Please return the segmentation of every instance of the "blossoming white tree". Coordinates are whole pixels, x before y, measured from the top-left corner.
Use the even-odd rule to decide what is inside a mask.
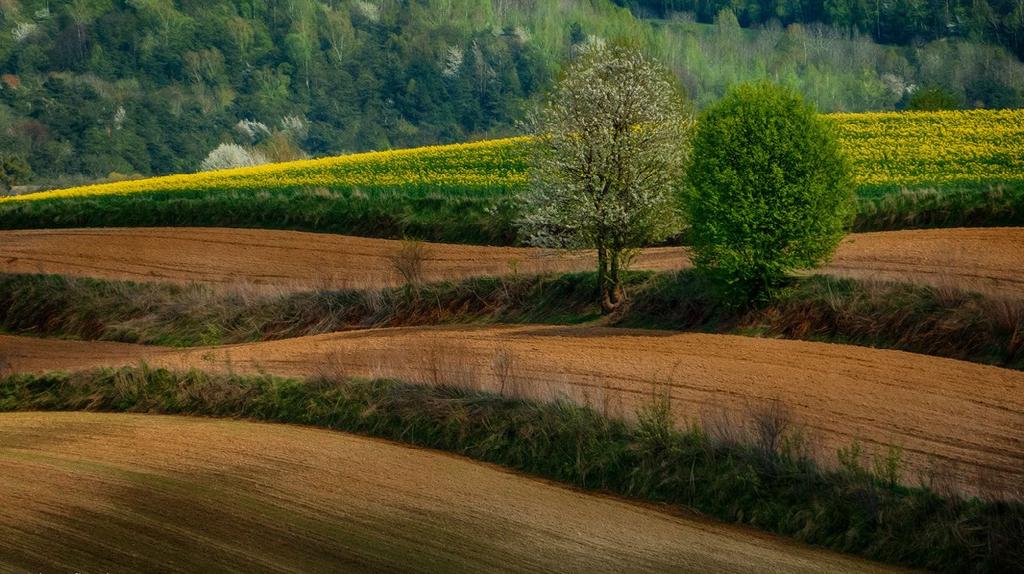
[[[681,182],[694,120],[690,107],[668,72],[633,49],[592,44],[571,63],[543,106],[530,120],[537,139],[530,191],[523,198],[521,226],[529,242],[538,246],[596,249],[598,260],[598,285],[603,312],[611,312],[625,299],[621,278],[635,249],[666,238],[681,229],[676,193]]]
[[[225,143],[220,145],[209,153],[207,157],[201,162],[200,171],[211,171],[259,165],[268,163],[267,157],[260,152],[234,143]]]

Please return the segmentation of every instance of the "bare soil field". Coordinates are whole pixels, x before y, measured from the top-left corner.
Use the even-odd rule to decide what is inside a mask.
[[[49,273],[122,279],[267,285],[286,290],[302,290],[318,288],[369,288],[394,285],[401,281],[392,259],[400,252],[403,242],[343,236],[284,231],[210,228],[119,228],[89,229],[0,231],[0,273]],[[919,282],[934,285],[948,285],[1008,296],[1024,296],[1024,276],[1021,272],[1021,259],[1024,253],[1024,228],[920,230],[856,234],[846,237],[832,263],[822,271],[848,277]],[[423,244],[423,278],[428,281],[462,279],[473,276],[590,270],[594,265],[592,252],[570,253],[537,249],[435,244]],[[655,248],[642,251],[635,260],[634,269],[660,271],[685,268],[690,264],[685,248]]]
[[[315,375],[393,377],[415,383],[459,385],[546,400],[562,397],[589,405],[611,416],[629,417],[656,397],[667,397],[678,421],[701,421],[710,428],[739,433],[758,409],[779,400],[824,461],[833,460],[835,449],[860,441],[869,453],[879,453],[889,446],[901,447],[906,465],[903,479],[912,482],[935,474],[963,490],[1024,498],[1024,372],[902,352],[823,343],[702,334],[582,327],[518,326],[513,327],[439,327],[367,330],[253,344],[183,350],[118,344],[48,340],[0,336],[0,347],[15,371],[39,371],[128,364],[141,360],[157,366],[297,376]]]
[[[342,288],[373,288],[396,285],[402,281],[392,260],[401,251],[404,242],[347,236],[271,230],[211,228],[120,228],[94,229],[0,231],[0,272],[48,273],[120,279],[270,285],[281,289]],[[567,253],[552,250],[423,243],[423,279],[429,281],[519,273],[530,274],[591,269],[593,256],[588,253]],[[652,249],[638,257],[637,268],[659,270],[678,265],[678,249]]]
[[[721,572],[885,572],[893,569],[788,542],[756,532],[602,496],[586,494],[449,455],[335,432],[283,425],[148,415],[61,413],[10,413],[0,415],[0,569],[17,571],[178,572],[242,571],[253,572],[375,571],[477,572],[481,571],[594,572],[699,570]]]
[[[937,286],[950,286],[968,290],[1014,297],[1024,297],[1024,228],[952,228],[866,233],[849,235],[841,244],[834,259],[825,269],[830,274],[855,278],[900,281],[909,281]]]

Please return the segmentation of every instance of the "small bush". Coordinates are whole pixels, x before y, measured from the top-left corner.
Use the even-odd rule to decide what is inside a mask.
[[[31,176],[31,169],[27,162],[21,157],[10,155],[4,155],[0,157],[0,192],[4,192],[9,190],[19,183],[27,179]]]
[[[739,303],[764,299],[783,283],[790,271],[817,267],[831,255],[851,221],[855,205],[848,164],[841,153],[829,122],[823,119],[793,91],[765,83],[739,87],[704,112],[698,124],[684,204],[688,212],[696,266],[710,277],[727,300]]]
[[[941,87],[930,87],[928,88],[920,89],[913,93],[909,98],[906,109],[913,111],[929,111],[952,110],[960,109],[962,106],[962,102],[957,96]]]

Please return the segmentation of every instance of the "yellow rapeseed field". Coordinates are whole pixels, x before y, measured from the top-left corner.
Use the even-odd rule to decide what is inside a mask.
[[[841,144],[853,164],[856,181],[864,185],[888,185],[903,186],[978,181],[1024,181],[1024,109],[926,112],[834,114],[830,116],[836,123]]]
[[[357,154],[200,173],[184,174],[85,186],[5,198],[0,201],[14,201],[151,192],[238,190],[260,191],[311,188],[345,188],[474,189],[488,189],[518,187],[526,182],[525,160],[530,137],[517,137],[472,143]]]
[[[312,188],[357,188],[439,192],[508,191],[525,186],[529,137],[518,137],[473,143],[367,153],[194,174],[186,174],[86,186],[4,198],[0,202],[27,201],[57,198],[155,192],[237,190],[265,191]],[[1024,181],[1024,110],[976,110],[970,111],[858,113],[828,115],[836,124],[841,144],[853,163],[855,181],[863,187],[941,185],[960,182]]]

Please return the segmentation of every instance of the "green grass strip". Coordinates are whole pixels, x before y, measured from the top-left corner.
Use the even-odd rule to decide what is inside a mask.
[[[487,278],[379,291],[334,291],[255,296],[245,291],[225,291],[199,285],[145,284],[44,275],[0,275],[0,329],[21,334],[179,346],[202,346],[288,338],[359,328],[464,323],[524,323],[579,324],[599,319],[594,273],[553,276],[529,276],[499,279]],[[629,305],[610,321],[615,326],[739,334],[837,342],[903,350],[1024,370],[1024,303],[958,291],[905,284],[869,282],[817,276],[798,281],[776,301],[759,309],[740,311],[719,304],[695,272],[659,274],[633,273],[628,276]]]
[[[410,238],[439,242],[501,246],[519,244],[515,201],[516,189],[497,187],[459,191],[445,190],[347,187],[338,189],[253,191],[243,190],[189,191],[48,199],[0,203],[0,229],[33,229],[90,227],[181,227],[194,226],[280,229],[398,239]],[[856,232],[941,227],[1024,225],[1024,182],[1004,183],[957,184],[947,187],[902,189],[890,186],[864,187],[853,228]],[[685,233],[671,242],[686,243]]]

